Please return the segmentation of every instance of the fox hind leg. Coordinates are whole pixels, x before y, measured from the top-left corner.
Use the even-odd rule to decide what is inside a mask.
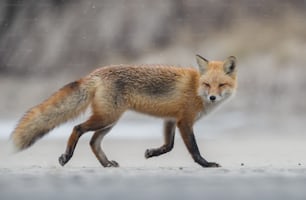
[[[106,127],[99,130],[95,132],[90,141],[90,145],[92,150],[94,154],[101,164],[102,166],[107,167],[119,167],[119,165],[116,161],[112,161],[108,160],[108,159],[101,147],[102,144],[101,143],[105,135],[112,129],[113,125],[110,125]]]
[[[103,128],[103,124],[101,122],[102,120],[98,117],[94,115],[90,117],[90,119],[85,122],[74,127],[72,132],[67,143],[67,146],[65,152],[59,158],[59,162],[61,166],[64,166],[72,157],[76,146],[80,137],[85,133],[89,131],[95,131],[100,129]]]
[[[172,150],[174,145],[175,132],[176,122],[173,120],[165,120],[164,125],[164,138],[165,144],[158,148],[147,149],[145,152],[145,158],[150,158],[156,156],[160,156],[158,155],[164,154]]]

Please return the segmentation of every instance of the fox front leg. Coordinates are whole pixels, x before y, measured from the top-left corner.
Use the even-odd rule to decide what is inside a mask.
[[[146,159],[156,156],[160,156],[158,155],[164,154],[172,150],[174,145],[175,130],[175,126],[176,122],[172,120],[166,120],[164,123],[164,145],[158,148],[147,149],[145,152],[145,158],[148,158]]]
[[[188,123],[183,122],[185,121],[180,121],[177,125],[179,129],[183,140],[186,146],[194,161],[203,167],[222,167],[217,163],[213,162],[209,162],[204,159],[201,155],[196,142],[193,131],[192,127],[188,125]]]

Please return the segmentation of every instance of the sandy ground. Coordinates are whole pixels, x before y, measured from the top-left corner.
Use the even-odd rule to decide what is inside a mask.
[[[231,199],[306,199],[306,156],[305,137],[285,137],[255,138],[250,136],[243,138],[235,138],[199,139],[198,144],[203,156],[210,161],[218,161],[223,167],[216,169],[210,169],[202,168],[193,162],[178,136],[173,151],[160,157],[146,160],[143,155],[146,148],[155,147],[161,145],[161,140],[156,139],[134,140],[125,140],[106,138],[103,146],[109,158],[119,162],[121,168],[102,168],[98,163],[90,150],[87,137],[81,140],[71,161],[64,167],[59,166],[57,158],[64,151],[66,142],[62,139],[43,139],[26,151],[15,154],[9,153],[7,141],[1,141],[0,164],[0,199],[83,199],[87,198],[94,199]]]

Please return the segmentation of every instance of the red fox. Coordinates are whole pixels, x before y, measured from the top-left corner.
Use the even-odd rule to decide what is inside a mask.
[[[91,150],[103,167],[119,167],[118,163],[107,158],[101,147],[101,142],[106,134],[110,131],[124,112],[130,110],[158,117],[164,118],[164,144],[158,148],[146,149],[145,158],[161,155],[172,150],[174,143],[175,127],[178,127],[183,140],[194,161],[204,167],[220,167],[218,163],[206,161],[201,155],[196,142],[193,131],[193,126],[195,122],[234,94],[237,87],[237,79],[236,58],[232,55],[224,61],[209,61],[197,54],[196,58],[199,69],[160,65],[115,65],[98,68],[88,75],[63,87],[42,103],[30,109],[20,120],[11,136],[13,144],[19,151],[27,148],[57,126],[77,116],[91,106],[92,114],[88,120],[74,127],[67,144],[66,151],[59,158],[59,163],[63,166],[71,159],[79,139],[85,132],[95,131],[90,141]]]

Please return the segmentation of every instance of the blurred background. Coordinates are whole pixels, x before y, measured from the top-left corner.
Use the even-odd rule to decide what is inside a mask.
[[[81,77],[98,67],[110,64],[162,63],[184,66],[196,66],[195,54],[200,54],[210,60],[222,60],[231,55],[238,57],[239,76],[239,88],[236,97],[211,116],[196,125],[205,135],[238,134],[244,135],[257,134],[303,134],[306,114],[306,11],[306,0],[265,1],[261,0],[217,0],[154,0],[86,0],[1,0],[0,6],[0,136],[7,137],[20,117],[31,107],[39,103],[65,84]],[[161,126],[160,121],[128,112],[122,121],[130,129],[139,125],[139,120],[147,120],[149,126]],[[142,123],[143,128],[134,130],[142,135],[141,130],[148,132],[146,123]]]

